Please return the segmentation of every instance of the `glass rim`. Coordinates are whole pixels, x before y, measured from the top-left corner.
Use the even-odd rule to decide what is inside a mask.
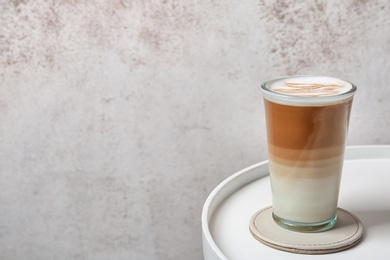
[[[314,105],[319,102],[320,103],[331,103],[335,102],[342,101],[352,96],[357,90],[357,86],[353,82],[339,78],[331,76],[321,75],[290,75],[292,76],[287,76],[276,78],[266,81],[261,84],[261,89],[263,93],[264,98],[269,99],[265,97],[270,96],[277,100],[281,103],[290,103],[292,104],[301,102],[307,105]],[[298,77],[302,77],[306,78],[311,77],[315,78],[316,77],[323,77],[337,80],[345,82],[351,85],[351,89],[345,92],[338,94],[327,96],[309,96],[291,95],[283,93],[273,91],[268,88],[269,85],[275,82],[287,79],[295,78]]]

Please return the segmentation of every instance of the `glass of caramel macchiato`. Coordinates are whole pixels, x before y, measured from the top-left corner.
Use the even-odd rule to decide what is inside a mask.
[[[269,158],[269,165],[272,193],[273,218],[277,224],[287,229],[302,232],[318,232],[327,230],[333,227],[337,220],[337,209],[339,190],[352,101],[357,87],[351,82],[327,76],[292,76],[272,80],[261,84],[264,99]]]

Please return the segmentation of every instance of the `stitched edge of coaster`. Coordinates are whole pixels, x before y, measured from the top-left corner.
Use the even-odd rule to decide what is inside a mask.
[[[350,216],[354,220],[357,227],[354,233],[348,237],[340,240],[327,243],[315,243],[311,244],[305,243],[292,243],[283,241],[279,239],[269,238],[276,242],[275,243],[265,240],[257,235],[252,229],[254,229],[264,237],[267,238],[261,231],[256,224],[256,220],[259,215],[266,211],[271,209],[272,205],[257,212],[252,216],[249,229],[251,233],[257,240],[266,245],[273,248],[293,253],[304,254],[320,254],[333,253],[345,250],[354,246],[358,244],[361,240],[363,236],[363,225],[357,217],[351,213],[341,208],[337,209]],[[323,246],[336,245],[346,241],[351,239],[351,243],[343,244],[339,247],[319,249],[301,248],[298,247]],[[357,236],[360,230],[361,234]],[[356,239],[352,238],[357,235]],[[280,242],[282,244],[276,244]]]

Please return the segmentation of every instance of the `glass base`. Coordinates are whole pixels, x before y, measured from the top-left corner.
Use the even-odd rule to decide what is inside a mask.
[[[272,214],[274,220],[277,224],[283,228],[293,231],[300,232],[309,233],[322,232],[330,229],[336,224],[337,220],[337,215],[336,215],[331,219],[326,221],[314,223],[307,223],[297,222],[286,220],[277,216],[274,214]]]

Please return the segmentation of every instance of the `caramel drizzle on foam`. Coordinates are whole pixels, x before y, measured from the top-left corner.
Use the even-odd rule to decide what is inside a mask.
[[[332,84],[317,84],[303,83],[285,82],[284,85],[285,86],[289,88],[279,88],[272,90],[275,92],[286,94],[295,95],[306,96],[310,96],[314,97],[319,96],[327,96],[334,95],[340,93],[340,91],[339,90],[344,87],[342,85]]]

